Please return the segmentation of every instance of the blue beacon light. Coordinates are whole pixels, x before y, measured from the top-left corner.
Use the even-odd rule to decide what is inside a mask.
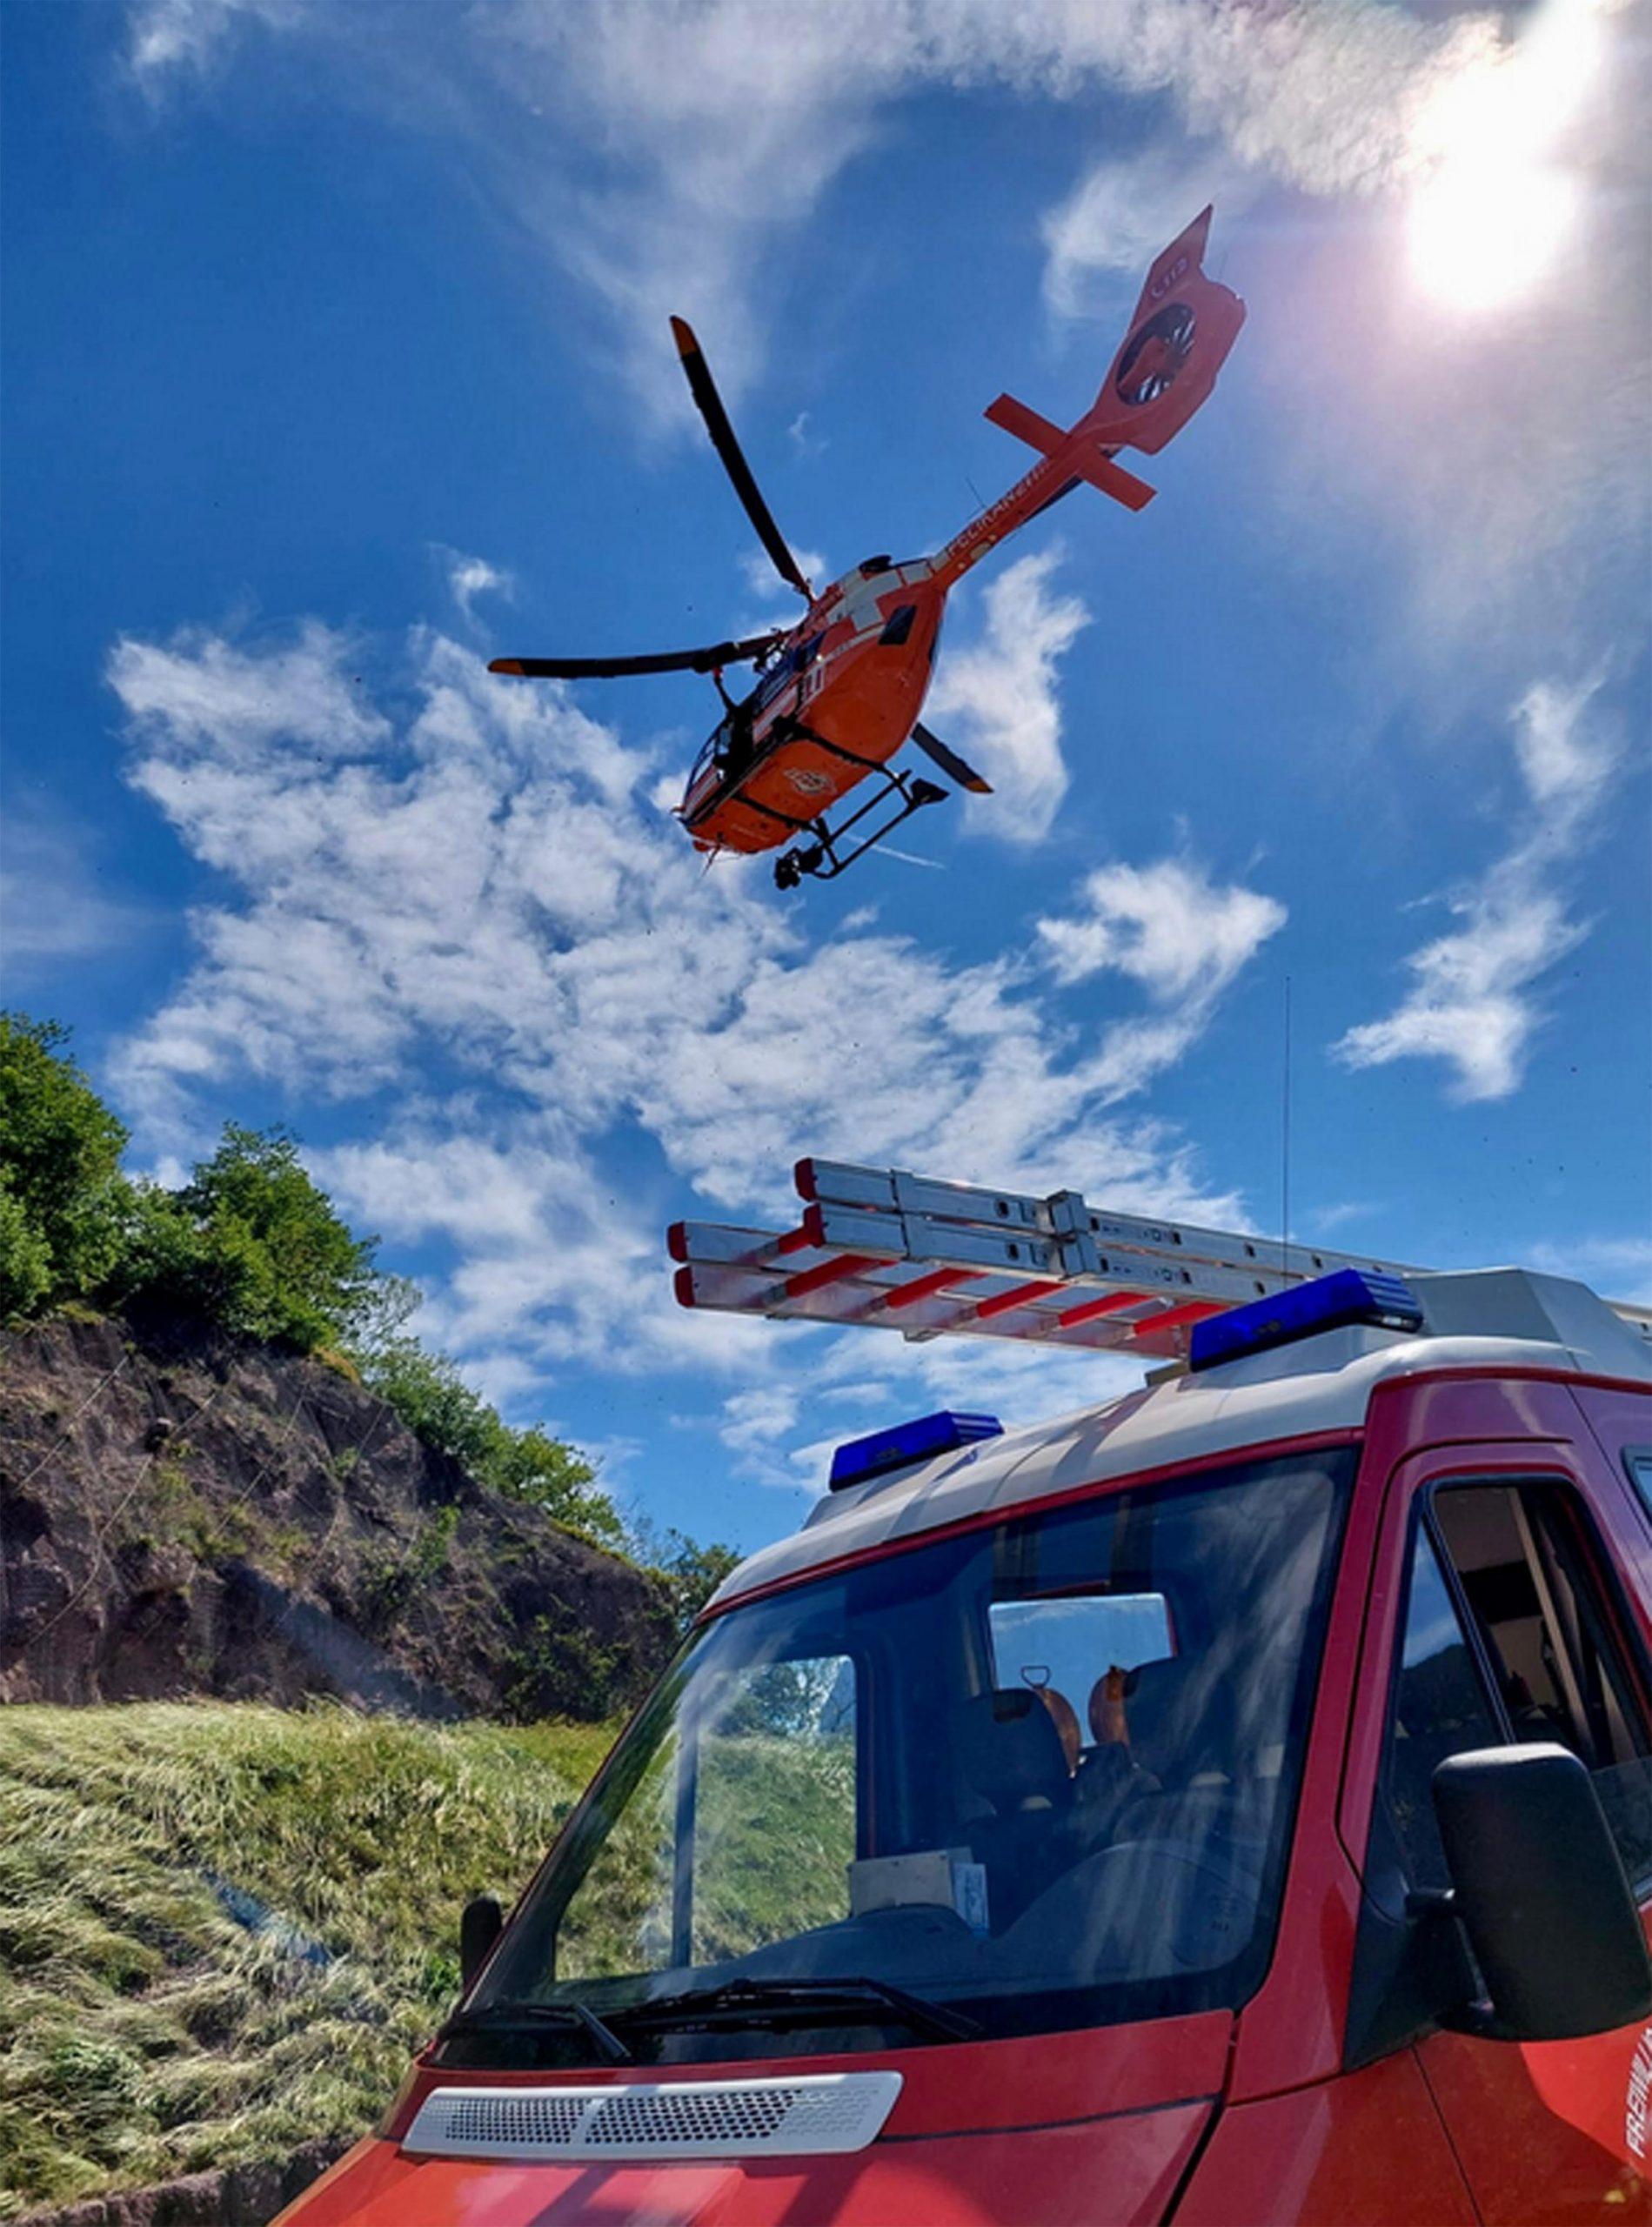
[[[1003,1424],[993,1415],[942,1411],[841,1444],[833,1454],[828,1488],[836,1492],[879,1475],[1002,1435]]]
[[[1297,1341],[1335,1328],[1362,1324],[1407,1331],[1420,1330],[1424,1321],[1423,1309],[1410,1287],[1399,1278],[1380,1272],[1345,1268],[1199,1321],[1192,1329],[1187,1365],[1194,1371]]]

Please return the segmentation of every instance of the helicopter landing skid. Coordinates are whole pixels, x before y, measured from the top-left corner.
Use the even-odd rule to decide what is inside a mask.
[[[926,806],[945,800],[949,792],[920,776],[886,770],[885,786],[833,830],[823,817],[807,823],[814,841],[794,845],[775,859],[774,881],[779,890],[797,888],[805,876],[827,879],[836,878],[914,813]],[[875,813],[898,794],[900,806],[844,853],[838,847],[866,817]]]

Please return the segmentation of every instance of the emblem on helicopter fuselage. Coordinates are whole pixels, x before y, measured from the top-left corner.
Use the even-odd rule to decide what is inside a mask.
[[[828,777],[816,769],[806,767],[785,768],[785,779],[796,792],[804,796],[818,796],[828,791],[832,785]]]

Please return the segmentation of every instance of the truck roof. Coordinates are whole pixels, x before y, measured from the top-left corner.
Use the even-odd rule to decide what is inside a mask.
[[[1057,1421],[1017,1430],[822,1496],[799,1532],[757,1552],[732,1574],[712,1600],[719,1608],[757,1589],[888,1542],[1084,1486],[1287,1439],[1361,1428],[1374,1387],[1389,1379],[1452,1370],[1507,1373],[1541,1371],[1652,1386],[1652,1322],[1630,1321],[1578,1281],[1514,1268],[1411,1276],[1426,1319],[1420,1333],[1354,1327],[1335,1329],[1191,1374],[1176,1374]]]

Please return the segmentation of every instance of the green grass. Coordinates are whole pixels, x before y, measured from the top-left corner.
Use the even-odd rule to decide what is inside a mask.
[[[22,1705],[0,1709],[0,2222],[41,2203],[144,2185],[178,2173],[275,2156],[317,2137],[355,2135],[373,2123],[456,1990],[458,1911],[473,1892],[512,1899],[606,1749],[612,1726],[435,1727],[322,1708],[289,1713],[260,1705],[144,1704],[88,1709]],[[225,1892],[268,1908],[272,1920],[253,1930],[225,1909]],[[331,1961],[307,1961],[304,1944],[318,1943]]]

